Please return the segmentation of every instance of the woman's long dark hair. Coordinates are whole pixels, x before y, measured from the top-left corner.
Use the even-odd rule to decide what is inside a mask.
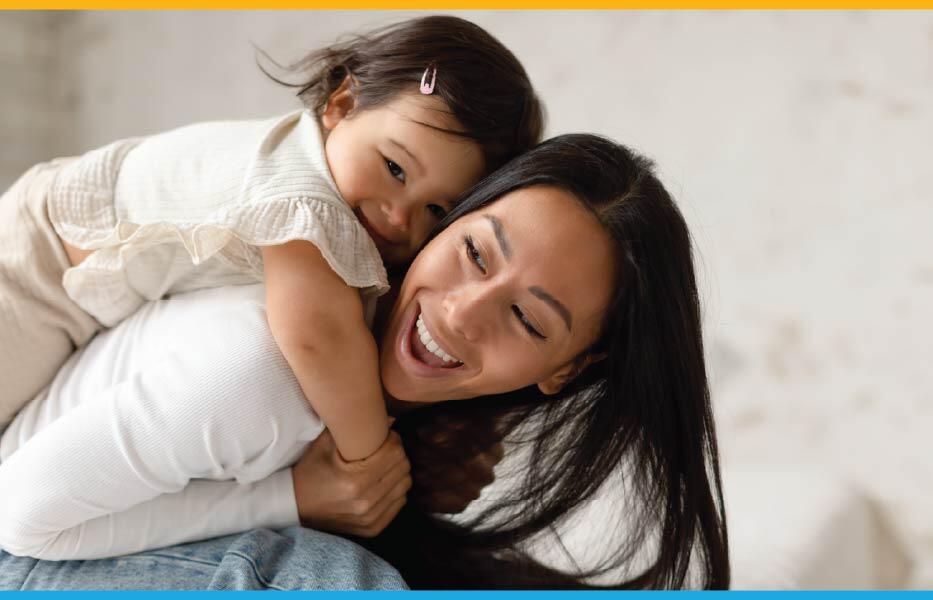
[[[535,386],[499,396],[431,405],[405,414],[397,423],[412,461],[415,483],[495,441],[490,422],[499,434],[512,431],[511,442],[527,449],[518,480],[468,522],[456,524],[432,515],[412,500],[391,526],[368,545],[395,565],[413,588],[567,588],[592,586],[622,588],[727,588],[731,577],[717,447],[704,359],[699,302],[689,233],[683,217],[647,159],[607,139],[589,135],[565,135],[547,141],[480,182],[438,229],[514,190],[536,185],[556,186],[570,192],[599,219],[617,245],[618,280],[600,338],[589,352],[606,354],[556,396],[544,396]],[[595,496],[605,482],[618,476],[625,491],[609,490],[619,499],[612,508],[626,528],[612,536],[611,522],[600,523],[611,551],[600,564],[568,574],[543,565],[528,554],[526,545],[541,533],[556,533],[556,527]],[[425,444],[420,434],[439,422],[457,423],[459,433],[445,449]]]
[[[393,100],[399,93],[416,91],[427,67],[436,67],[436,84],[433,94],[443,100],[462,129],[444,129],[449,133],[475,140],[483,150],[487,174],[513,157],[528,150],[540,141],[544,121],[543,110],[524,68],[511,51],[482,28],[466,20],[450,16],[429,16],[405,21],[351,37],[342,42],[314,51],[285,70],[303,75],[293,84],[275,77],[260,64],[265,74],[278,83],[298,89],[297,96],[319,115],[330,96],[349,75],[356,110],[375,108]],[[265,54],[260,53],[277,68],[282,69]]]

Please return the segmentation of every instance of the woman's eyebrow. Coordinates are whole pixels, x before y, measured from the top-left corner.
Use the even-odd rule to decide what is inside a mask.
[[[501,221],[496,217],[488,214],[484,217],[490,222],[499,245],[502,253],[507,262],[511,259],[512,253],[510,244]]]
[[[569,332],[572,328],[572,317],[570,312],[562,303],[547,292],[538,286],[532,286],[528,288],[529,292],[544,302],[550,307],[555,310],[565,323]],[[484,216],[490,224],[493,230],[501,251],[506,260],[509,261],[512,255],[511,246],[502,223],[497,217],[488,214]]]
[[[570,312],[562,303],[540,287],[536,286],[532,286],[527,289],[535,296],[540,299],[557,312],[564,321],[569,332],[571,330],[572,322],[572,317]]]

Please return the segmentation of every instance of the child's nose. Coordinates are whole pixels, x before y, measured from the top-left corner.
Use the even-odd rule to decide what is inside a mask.
[[[404,205],[398,204],[387,204],[382,205],[382,210],[385,215],[388,222],[391,226],[403,232],[407,233],[410,224],[411,212],[410,208]]]

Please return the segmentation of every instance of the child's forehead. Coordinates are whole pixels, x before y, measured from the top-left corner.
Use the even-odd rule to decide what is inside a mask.
[[[382,107],[411,122],[436,130],[463,131],[463,126],[457,120],[444,100],[436,95],[423,95],[414,90],[413,92],[400,92]]]

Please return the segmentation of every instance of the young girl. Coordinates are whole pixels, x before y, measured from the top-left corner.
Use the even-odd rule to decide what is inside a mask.
[[[48,382],[68,355],[101,328],[117,324],[147,301],[180,291],[265,280],[270,329],[308,399],[331,433],[346,460],[365,458],[383,444],[388,424],[378,376],[376,347],[369,330],[375,298],[388,288],[384,265],[407,261],[458,197],[482,176],[533,145],[541,136],[542,112],[524,69],[508,49],[475,24],[451,17],[428,17],[398,24],[313,53],[296,66],[312,73],[298,92],[307,108],[272,120],[198,124],[143,139],[122,140],[74,159],[62,159],[32,168],[0,200],[0,235],[6,239],[0,274],[0,429]],[[437,351],[437,360],[455,366],[456,360]]]

